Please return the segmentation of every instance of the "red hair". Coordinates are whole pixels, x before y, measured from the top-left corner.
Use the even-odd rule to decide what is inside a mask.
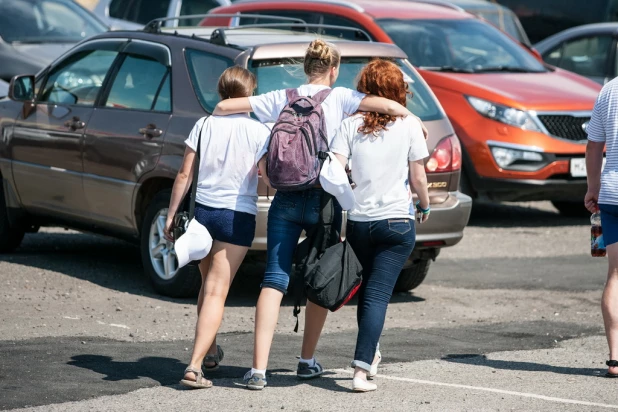
[[[411,94],[408,90],[408,84],[404,81],[403,72],[395,63],[385,60],[377,59],[372,61],[363,68],[360,74],[357,86],[357,90],[362,93],[383,97],[399,103],[405,107],[407,94]],[[374,112],[363,112],[364,124],[358,130],[359,133],[368,134],[374,134],[387,129],[387,125],[396,120],[397,116],[393,116]]]

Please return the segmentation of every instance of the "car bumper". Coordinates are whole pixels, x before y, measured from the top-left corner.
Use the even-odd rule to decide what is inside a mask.
[[[526,179],[498,179],[478,178],[474,186],[478,191],[478,198],[486,198],[495,201],[543,201],[547,200],[554,201],[583,201],[587,188],[587,183],[585,178],[572,179],[550,179],[546,180]]]
[[[431,216],[429,220],[422,225],[416,224],[417,233],[416,244],[416,249],[436,248],[452,246],[458,243],[463,238],[463,231],[468,222],[470,216],[472,204],[472,199],[468,196],[459,192],[451,192],[444,202],[432,206]],[[267,218],[268,212],[272,198],[260,197],[258,204],[258,213],[256,217],[256,234],[251,249],[261,251],[266,251],[267,233]],[[345,226],[344,231],[343,235],[345,235]]]

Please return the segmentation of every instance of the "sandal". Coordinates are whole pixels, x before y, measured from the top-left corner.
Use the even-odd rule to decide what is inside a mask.
[[[223,350],[221,346],[217,345],[217,354],[207,354],[204,358],[202,363],[202,367],[204,371],[209,372],[215,371],[219,369],[219,363],[224,359],[224,354]],[[207,366],[206,363],[214,363],[214,366]]]
[[[195,381],[190,380],[183,378],[179,383],[183,385],[193,389],[202,389],[211,388],[214,384],[209,380],[204,378],[202,370],[195,369],[189,366],[184,371],[185,375],[190,372],[195,375]]]
[[[608,360],[607,362],[606,360],[606,365],[609,367],[618,367],[618,361],[616,360]],[[618,374],[607,372],[605,375],[605,377],[610,378],[618,378]]]

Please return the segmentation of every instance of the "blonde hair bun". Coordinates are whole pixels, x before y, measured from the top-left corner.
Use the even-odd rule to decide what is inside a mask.
[[[317,40],[312,41],[309,46],[307,50],[307,55],[314,59],[325,60],[329,59],[332,52],[329,44],[324,41],[320,39],[315,39]]]

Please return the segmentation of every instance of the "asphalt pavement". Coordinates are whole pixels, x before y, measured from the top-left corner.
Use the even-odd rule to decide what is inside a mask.
[[[210,376],[216,387],[205,391],[185,391],[178,383],[190,354],[195,316],[194,299],[175,300],[156,295],[142,274],[137,248],[122,241],[52,228],[28,236],[19,251],[0,257],[0,411],[21,408],[44,411],[123,410],[257,410],[327,411],[348,410],[362,397],[363,409],[418,410],[595,410],[618,409],[614,381],[602,378],[607,351],[598,302],[605,278],[607,260],[589,257],[587,218],[563,218],[547,203],[526,204],[476,206],[462,244],[443,252],[431,266],[427,281],[412,293],[393,296],[381,342],[384,357],[374,394],[350,394],[350,363],[356,335],[354,314],[356,301],[329,317],[316,356],[329,371],[323,379],[301,383],[294,376],[302,335],[294,333],[289,298],[282,308],[269,365],[267,389],[256,394],[239,385],[251,362],[253,315],[262,266],[255,262],[245,265],[233,287],[219,341],[226,353],[221,369]]]

